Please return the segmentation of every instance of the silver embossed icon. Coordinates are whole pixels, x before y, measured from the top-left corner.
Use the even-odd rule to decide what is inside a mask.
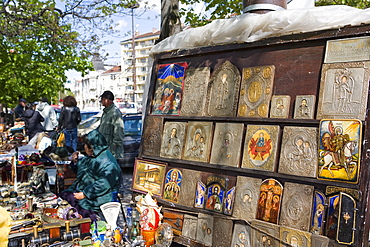
[[[164,126],[164,128],[162,138],[161,150],[160,155],[161,157],[165,157],[177,159],[181,159],[185,140],[186,128],[186,123],[184,122],[166,122]]]
[[[295,102],[294,115],[294,119],[313,119],[314,117],[316,101],[316,96],[314,95],[297,95],[296,98]]]
[[[273,95],[271,101],[270,118],[288,118],[289,114],[290,105],[291,97],[288,95]]]

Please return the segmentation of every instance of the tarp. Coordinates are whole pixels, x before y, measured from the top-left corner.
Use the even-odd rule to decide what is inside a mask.
[[[277,11],[273,11],[265,14],[246,13],[229,19],[221,19],[215,20],[209,24],[202,27],[188,29],[167,38],[156,45],[151,50],[151,55],[167,51],[225,44],[257,41],[266,38],[299,33],[339,28],[350,25],[354,26],[364,24],[370,23],[370,8],[364,10],[342,5],[324,6],[305,9],[293,9]]]

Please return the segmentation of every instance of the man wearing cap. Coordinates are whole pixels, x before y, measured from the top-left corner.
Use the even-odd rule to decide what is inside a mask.
[[[15,116],[16,119],[21,118],[25,110],[25,105],[26,107],[27,100],[23,98],[21,98],[20,100],[19,98],[18,104],[15,108],[14,110]]]
[[[42,101],[36,106],[36,110],[44,117],[45,121],[42,123],[45,129],[45,131],[50,132],[54,130],[57,127],[58,123],[56,116],[56,114],[54,108],[49,105],[48,100],[48,99],[44,97],[40,100]]]
[[[111,91],[105,91],[101,96],[101,104],[105,107],[103,110],[103,114],[100,121],[100,125],[98,128],[99,132],[103,134],[108,144],[108,148],[116,159],[123,158],[123,151],[124,125],[121,111],[113,104],[114,96]]]

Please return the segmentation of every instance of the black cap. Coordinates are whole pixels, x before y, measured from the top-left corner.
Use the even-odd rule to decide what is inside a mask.
[[[44,96],[41,100],[41,102],[48,102],[48,99],[45,97]]]
[[[23,98],[22,98],[18,100],[20,101],[18,102],[22,102],[27,103],[27,100]]]
[[[114,96],[112,92],[110,91],[104,91],[102,95],[99,97],[104,98],[114,101],[112,100],[114,100]]]

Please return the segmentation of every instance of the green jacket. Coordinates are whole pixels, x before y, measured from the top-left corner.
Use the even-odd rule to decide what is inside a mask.
[[[93,146],[94,156],[86,156],[77,162],[77,177],[73,184],[65,191],[76,192],[84,192],[85,198],[79,201],[79,204],[82,208],[95,211],[99,211],[101,205],[113,201],[112,192],[118,192],[121,175],[121,170],[115,159],[109,150],[107,150],[107,145],[106,141],[102,135],[98,130],[93,130],[87,134],[87,137]]]
[[[123,157],[123,153],[124,151],[123,147],[124,129],[124,124],[122,118],[122,114],[120,110],[113,104],[103,109],[103,114],[100,121],[100,125],[98,129],[103,135],[106,139],[108,144],[108,148],[116,159]]]

